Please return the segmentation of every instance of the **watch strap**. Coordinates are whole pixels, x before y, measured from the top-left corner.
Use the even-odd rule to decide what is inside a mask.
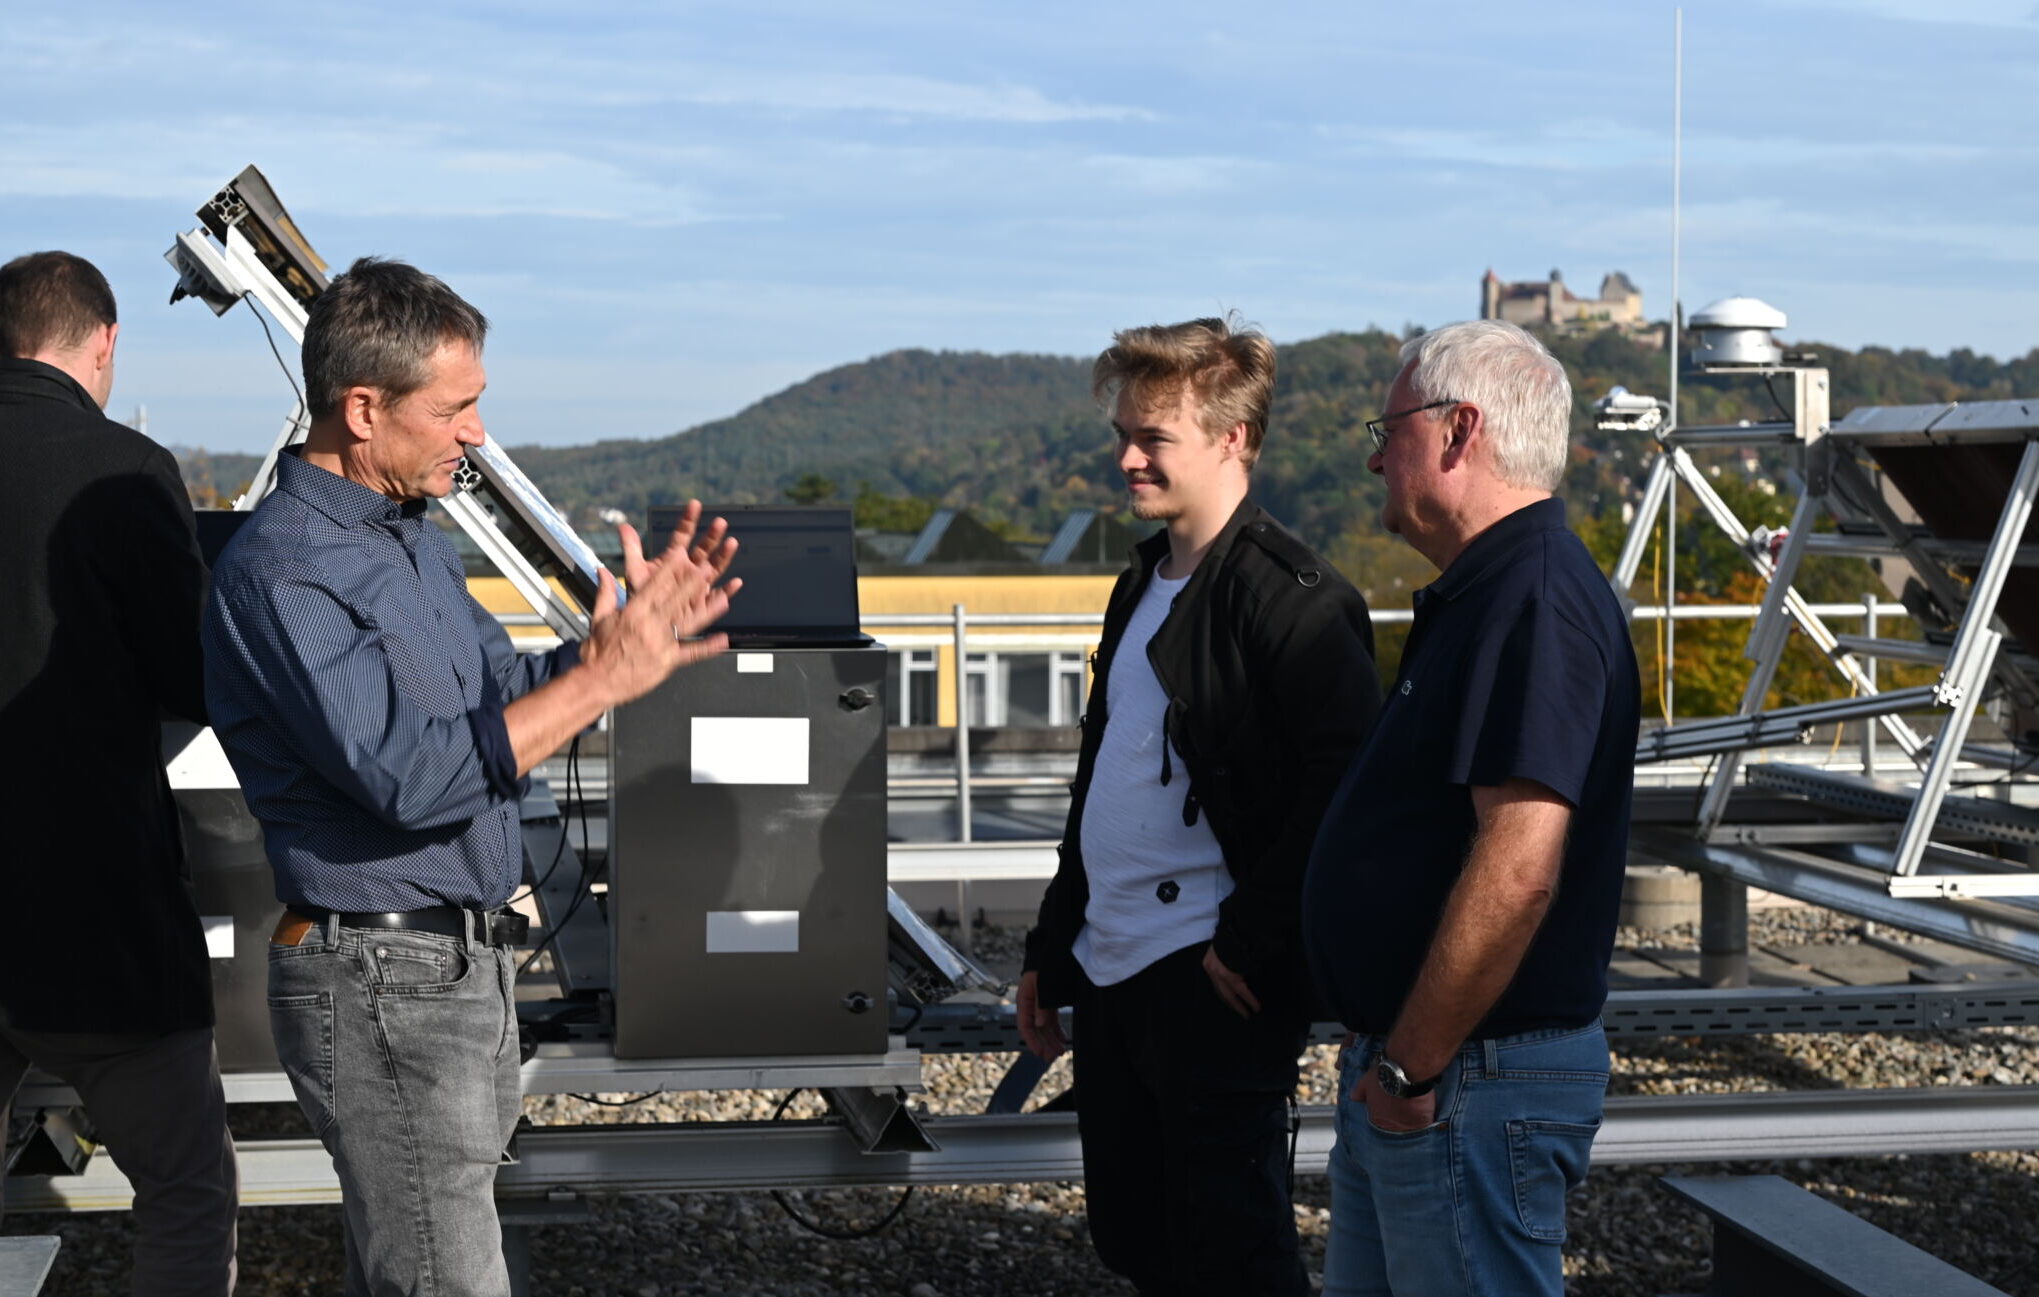
[[[1378,1060],[1376,1075],[1383,1089],[1392,1097],[1400,1099],[1413,1099],[1430,1093],[1441,1078],[1441,1074],[1419,1081],[1411,1080],[1400,1065],[1382,1055]]]

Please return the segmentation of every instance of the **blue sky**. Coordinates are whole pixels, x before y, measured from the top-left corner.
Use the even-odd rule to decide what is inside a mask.
[[[95,259],[112,278],[125,318],[115,414],[145,402],[158,440],[249,451],[269,443],[290,395],[245,306],[217,320],[195,302],[165,305],[174,278],[160,255],[212,191],[250,161],[262,167],[316,248],[337,267],[364,253],[401,256],[441,275],[492,317],[486,418],[507,445],[658,436],[719,416],[825,368],[905,346],[1090,354],[1119,326],[1239,309],[1283,341],[1368,325],[1439,324],[1475,312],[1480,274],[1538,278],[1554,266],[1589,293],[1608,269],[1626,270],[1659,316],[1669,298],[1671,5],[1654,3],[1265,4],[647,3],[94,4],[10,15],[0,99],[0,254],[59,245]],[[2021,354],[2039,344],[2039,0],[1730,0],[1687,6],[1683,295],[1690,310],[1731,292],[1756,293],[1789,313],[1791,337]]]

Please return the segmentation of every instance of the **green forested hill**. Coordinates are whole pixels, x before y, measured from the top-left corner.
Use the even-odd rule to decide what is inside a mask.
[[[1088,359],[902,350],[827,371],[726,418],[661,439],[512,450],[528,474],[585,528],[605,506],[640,518],[646,506],[698,497],[722,504],[857,494],[960,505],[1015,535],[1045,537],[1071,508],[1122,502],[1105,419],[1088,397]],[[1398,335],[1373,331],[1330,335],[1283,347],[1271,429],[1256,476],[1256,492],[1268,507],[1329,553],[1363,585],[1387,591],[1428,578],[1420,559],[1374,527],[1379,483],[1365,468],[1364,419],[1377,413],[1397,366]],[[1648,439],[1594,432],[1588,406],[1614,384],[1664,396],[1667,387],[1663,354],[1608,331],[1551,342],[1574,381],[1575,455],[1565,492],[1581,530],[1613,530],[1652,448]],[[1871,348],[1856,353],[1810,344],[1833,371],[1836,416],[1857,405],[2039,395],[2039,350],[2006,364],[1959,349],[1945,356]],[[1771,400],[1760,381],[1687,382],[1684,405],[1688,423],[1774,418]],[[187,476],[229,495],[255,461],[187,454]]]
[[[881,495],[926,497],[969,505],[986,517],[1027,524],[1050,513],[1071,464],[1085,475],[1075,494],[1100,501],[1106,466],[1094,454],[1103,425],[1087,395],[1088,363],[1061,357],[903,351],[827,371],[727,418],[654,441],[611,441],[583,447],[512,448],[518,462],[563,508],[616,507],[635,516],[648,504],[678,503],[692,496],[728,503],[770,502],[806,475],[837,482],[846,496],[864,482]]]
[[[724,419],[661,440],[515,450],[519,462],[562,506],[581,516],[606,505],[636,516],[647,505],[694,497],[734,503],[776,500],[794,492],[908,496],[969,507],[980,517],[1019,535],[1045,536],[1072,507],[1121,503],[1105,419],[1089,399],[1087,359],[904,350],[829,371]],[[1374,531],[1379,483],[1365,468],[1363,420],[1377,413],[1397,366],[1398,335],[1373,331],[1330,335],[1282,347],[1276,402],[1255,488],[1265,504],[1366,582],[1402,567],[1420,578],[1420,561]],[[1667,388],[1663,354],[1610,332],[1552,340],[1574,383],[1576,451],[1566,491],[1580,520],[1618,513],[1652,447],[1647,440],[1594,432],[1589,405],[1615,384],[1663,396]],[[2007,364],[1959,350],[1945,356],[1872,348],[1856,353],[1811,344],[1833,371],[1836,415],[1855,406],[2039,394],[2039,351]],[[1774,417],[1771,399],[1759,381],[1686,382],[1686,420],[1708,422]]]

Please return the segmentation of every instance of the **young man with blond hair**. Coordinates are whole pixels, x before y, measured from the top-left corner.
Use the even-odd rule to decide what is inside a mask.
[[[1249,499],[1250,473],[1263,443],[1275,374],[1275,347],[1264,335],[1222,319],[1122,330],[1094,366],[1094,392],[1112,406],[1117,455],[1135,517],[1165,526],[1138,547],[1109,599],[1059,866],[1028,940],[1017,1013],[1027,1047],[1050,1061],[1068,1047],[1056,1008],[1074,1006],[1076,1096],[1092,1237],[1104,1262],[1147,1294],[1303,1295],[1307,1291],[1286,1176],[1290,1105],[1311,1010],[1298,939],[1298,891],[1317,821],[1379,706],[1368,609],[1350,583]]]

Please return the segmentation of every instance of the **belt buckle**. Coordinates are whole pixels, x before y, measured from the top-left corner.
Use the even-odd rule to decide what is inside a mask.
[[[507,907],[501,910],[483,912],[483,927],[487,944],[494,946],[521,947],[529,934],[529,918],[523,914]]]

